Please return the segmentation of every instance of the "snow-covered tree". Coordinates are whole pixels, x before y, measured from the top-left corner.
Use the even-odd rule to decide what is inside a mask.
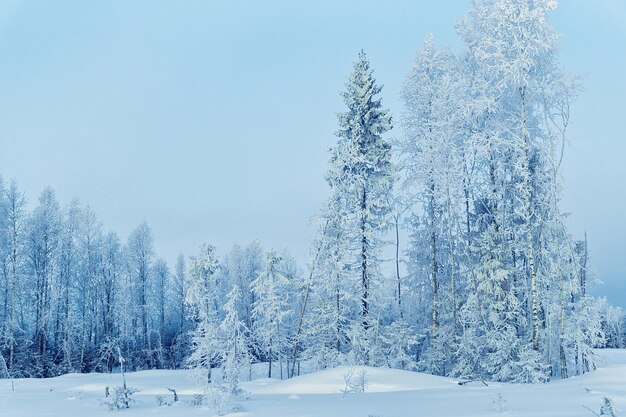
[[[40,195],[38,204],[30,218],[28,236],[28,261],[33,280],[31,290],[33,294],[34,310],[34,342],[37,367],[36,372],[41,376],[46,377],[51,375],[51,365],[49,355],[49,337],[51,317],[52,295],[54,274],[57,263],[59,235],[61,230],[60,215],[60,208],[54,190],[48,186]]]
[[[311,270],[310,295],[311,301],[307,313],[303,318],[303,358],[312,363],[313,369],[325,369],[345,362],[345,355],[349,349],[348,338],[348,327],[355,317],[359,318],[358,310],[360,309],[358,293],[348,267],[350,261],[347,249],[347,233],[342,224],[339,209],[341,196],[335,193],[328,202],[320,217],[320,227],[314,263],[310,266]]]
[[[557,38],[547,19],[557,2],[546,0],[474,0],[469,16],[458,27],[465,49],[458,58],[446,50],[438,50],[429,37],[418,55],[404,87],[403,135],[398,144],[400,164],[404,174],[401,198],[413,214],[408,216],[412,243],[407,254],[408,289],[405,301],[414,303],[419,334],[421,367],[436,373],[527,382],[547,379],[546,369],[563,377],[568,375],[568,363],[574,355],[591,354],[589,334],[577,336],[577,343],[585,343],[574,350],[567,331],[572,321],[585,320],[584,330],[597,328],[597,321],[586,313],[584,295],[585,269],[564,224],[564,215],[559,211],[561,163],[569,118],[569,106],[577,92],[576,78],[564,73],[558,61]],[[422,318],[428,314],[429,324]]]
[[[133,334],[140,334],[138,343],[145,357],[150,346],[148,322],[149,304],[148,306],[151,281],[151,269],[153,265],[154,257],[153,234],[146,222],[143,222],[133,231],[128,240],[127,249],[129,253],[129,265],[131,277],[131,288],[133,296],[133,302],[136,303],[136,320],[133,320]]]
[[[220,324],[219,328],[220,332],[219,335],[221,343],[221,354],[222,386],[232,396],[239,394],[240,390],[239,384],[241,372],[249,368],[252,362],[252,356],[249,349],[250,343],[247,336],[249,332],[242,320],[240,319],[237,307],[240,300],[241,294],[238,286],[234,286],[229,293],[227,297],[227,301],[223,308],[224,312],[224,318]]]
[[[3,274],[5,278],[6,294],[4,300],[6,304],[5,325],[2,336],[2,347],[6,351],[8,369],[13,369],[15,360],[17,344],[20,329],[25,329],[24,316],[24,302],[25,288],[24,281],[26,262],[25,244],[26,232],[26,222],[25,197],[19,190],[16,182],[12,181],[5,191],[4,208],[3,213],[6,217],[3,223],[3,227],[6,232],[4,244]]]
[[[457,60],[450,51],[436,49],[433,38],[429,36],[417,56],[404,86],[403,95],[405,110],[402,117],[404,133],[398,145],[404,178],[402,186],[405,196],[404,200],[413,214],[412,224],[420,228],[414,232],[412,255],[421,257],[428,265],[411,263],[420,269],[410,269],[409,273],[414,276],[413,281],[428,278],[428,282],[420,284],[430,296],[428,305],[430,318],[427,330],[423,322],[420,330],[428,335],[429,353],[431,364],[427,367],[431,372],[442,373],[447,366],[445,358],[450,355],[437,349],[454,349],[461,287],[459,268],[462,248],[466,246],[465,235],[459,232],[464,229],[465,192],[468,186],[465,176],[467,144],[462,135],[463,107],[461,71]]]
[[[163,367],[166,359],[165,352],[171,343],[168,337],[166,328],[167,320],[169,315],[166,311],[167,306],[167,290],[169,286],[170,274],[167,264],[164,259],[157,259],[154,264],[153,268],[154,278],[154,288],[153,292],[155,312],[153,314],[156,318],[154,327],[158,334],[158,339],[151,342],[155,345],[153,348],[157,361],[157,367]]]
[[[604,336],[605,334],[605,346],[611,348],[624,348],[626,345],[626,317],[622,308],[613,306],[609,304],[606,298],[598,300],[598,309],[599,313],[602,318],[601,320]]]
[[[267,255],[267,261],[264,269],[250,285],[255,297],[255,301],[252,307],[252,317],[254,321],[253,331],[255,339],[260,345],[263,351],[263,356],[268,362],[268,377],[272,378],[272,364],[277,359],[281,367],[281,378],[283,361],[288,347],[287,319],[293,313],[289,300],[290,282],[287,276],[279,270],[281,258],[275,251],[270,251]]]
[[[169,307],[171,311],[171,328],[173,333],[172,352],[172,365],[175,367],[181,366],[189,353],[189,337],[190,323],[186,307],[185,298],[187,290],[188,279],[186,262],[183,254],[178,254],[172,281],[172,285],[169,292]]]
[[[196,369],[206,374],[207,382],[212,383],[212,368],[217,365],[217,361],[221,352],[218,333],[219,325],[218,313],[215,304],[217,283],[216,279],[220,266],[217,259],[214,246],[205,244],[201,246],[199,255],[190,257],[189,262],[189,282],[187,288],[186,301],[190,307],[189,312],[192,322],[196,324],[196,329],[192,332],[191,353],[188,362]]]
[[[365,53],[361,51],[346,84],[346,91],[341,94],[348,110],[339,114],[338,142],[330,151],[331,155],[328,172],[326,177],[331,189],[329,209],[334,211],[333,231],[328,234],[330,255],[336,264],[329,270],[338,276],[334,279],[351,281],[349,287],[353,292],[352,297],[358,299],[363,334],[367,333],[372,321],[372,294],[381,280],[380,260],[383,232],[387,228],[391,210],[391,194],[393,179],[390,144],[382,138],[392,127],[391,118],[378,97],[382,87],[377,84]],[[364,361],[368,362],[367,353]]]
[[[114,232],[110,232],[105,235],[103,242],[102,253],[103,258],[101,267],[102,279],[102,303],[101,307],[102,325],[102,340],[101,345],[107,349],[100,349],[101,353],[100,357],[103,363],[103,368],[110,372],[113,368],[115,361],[115,350],[120,346],[119,333],[120,323],[120,315],[124,314],[120,305],[121,297],[120,284],[123,267],[122,245],[118,236]]]
[[[167,347],[162,339],[164,325],[168,333],[177,334],[177,324],[170,324],[170,304],[164,303],[170,290],[169,278],[156,282],[160,268],[152,268],[150,256],[147,263],[141,253],[151,253],[151,239],[144,239],[145,233],[133,233],[127,246],[122,246],[116,234],[104,230],[94,211],[75,200],[62,209],[57,201],[53,189],[48,187],[42,192],[38,204],[31,213],[27,213],[25,197],[18,188],[14,180],[6,188],[2,182],[0,197],[0,350],[11,376],[52,376],[68,372],[111,371],[117,362],[117,347],[124,349],[130,368],[170,366],[169,351],[158,346],[169,348],[170,338],[166,338]],[[142,313],[145,306],[148,350],[142,346]],[[180,350],[179,364],[187,353],[186,348]],[[141,295],[145,288],[145,304]]]
[[[398,319],[385,328],[381,338],[384,345],[384,351],[386,359],[386,364],[390,367],[400,369],[411,370],[415,369],[417,365],[415,359],[414,350],[419,342],[415,330],[403,319]]]

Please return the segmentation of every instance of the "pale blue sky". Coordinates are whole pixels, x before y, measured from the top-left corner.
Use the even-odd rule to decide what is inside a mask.
[[[235,241],[244,243],[258,237],[266,246],[287,247],[300,259],[305,259],[311,236],[309,221],[325,197],[326,150],[335,140],[336,112],[343,109],[338,93],[360,48],[366,49],[383,89],[383,101],[397,116],[400,111],[399,88],[425,35],[432,31],[438,44],[460,47],[453,25],[469,9],[469,0],[364,2],[224,1],[109,1],[105,2],[4,0],[0,5],[0,175],[17,179],[32,203],[45,184],[54,186],[63,204],[75,197],[92,206],[106,227],[116,231],[124,238],[143,218],[153,227],[158,252],[172,262],[178,252],[192,254],[203,241],[213,242],[223,251]],[[573,108],[569,146],[566,153],[564,209],[571,212],[571,231],[580,236],[587,230],[594,267],[606,284],[597,291],[626,307],[626,167],[626,3],[621,0],[563,0],[551,19],[562,36],[562,61],[567,69],[586,76],[585,91]]]

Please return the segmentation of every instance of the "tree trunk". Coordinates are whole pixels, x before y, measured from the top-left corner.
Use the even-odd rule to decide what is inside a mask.
[[[401,281],[399,262],[399,247],[400,243],[399,236],[399,214],[396,213],[394,217],[395,217],[395,233],[396,237],[395,248],[395,267],[396,271],[397,291],[397,301],[399,314],[401,319],[403,318],[402,304]]]
[[[535,261],[533,237],[531,224],[532,216],[531,198],[530,157],[530,148],[527,129],[525,93],[525,87],[520,87],[519,92],[521,100],[521,137],[524,154],[523,157],[523,170],[524,182],[523,186],[526,230],[528,268],[530,277],[531,306],[532,326],[532,332],[533,350],[539,351],[539,311],[538,293],[536,280]]]
[[[268,378],[271,378],[272,376],[272,349],[271,347],[269,348],[268,357],[269,364],[268,369]],[[270,345],[272,343],[270,338]]]
[[[322,243],[320,242],[316,250],[314,259],[312,264],[308,279],[303,302],[298,321],[297,330],[296,330],[294,347],[292,354],[292,364],[291,373],[288,372],[288,377],[293,377],[294,375],[298,351],[299,349],[299,338],[301,334],[302,330],[303,320],[307,305],[311,288],[313,275],[316,267],[320,252],[322,247]],[[326,236],[325,227],[324,227],[324,231],[322,235],[322,239]]]
[[[435,336],[437,330],[438,316],[438,285],[439,287],[438,278],[437,247],[436,226],[435,214],[436,210],[435,205],[435,185],[431,181],[430,190],[431,194],[430,196],[429,213],[431,220],[431,234],[430,238],[431,242],[431,272],[432,294],[432,310],[431,333],[431,337]]]
[[[370,287],[368,271],[368,238],[366,232],[367,224],[367,217],[366,213],[367,205],[367,193],[365,189],[363,189],[360,209],[361,213],[361,223],[360,227],[361,237],[361,270],[362,292],[362,317],[364,330],[368,331],[369,325],[368,317],[369,313],[369,285]]]

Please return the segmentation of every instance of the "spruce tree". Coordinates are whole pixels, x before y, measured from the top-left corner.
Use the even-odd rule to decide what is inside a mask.
[[[392,122],[387,110],[383,108],[379,97],[382,87],[377,84],[365,52],[361,51],[346,84],[346,91],[341,94],[348,110],[338,114],[339,128],[336,134],[339,138],[336,146],[331,149],[330,167],[327,176],[331,191],[332,208],[336,217],[340,219],[339,225],[341,240],[336,242],[342,246],[338,251],[347,255],[347,270],[355,282],[354,289],[359,303],[361,330],[359,337],[367,339],[372,320],[372,294],[381,279],[379,254],[382,246],[382,235],[387,226],[391,210],[391,194],[393,179],[390,145],[382,136],[392,128]],[[367,363],[367,354],[362,360]]]

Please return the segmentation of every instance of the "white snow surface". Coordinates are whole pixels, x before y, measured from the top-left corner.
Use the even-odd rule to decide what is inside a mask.
[[[626,350],[597,350],[601,363],[597,370],[584,375],[537,385],[522,385],[487,382],[488,386],[475,382],[460,386],[457,380],[420,373],[382,368],[358,367],[341,367],[304,375],[284,381],[258,377],[267,370],[265,364],[255,365],[253,381],[241,383],[246,393],[237,403],[242,411],[226,415],[233,417],[328,417],[332,416],[351,417],[427,417],[512,416],[588,417],[593,416],[586,406],[598,414],[603,396],[611,397],[618,410],[618,415],[626,416]],[[121,374],[71,374],[49,379],[16,379],[14,392],[8,379],[0,380],[0,417],[81,416],[211,416],[216,414],[208,405],[194,406],[190,404],[193,395],[203,393],[203,387],[188,370],[153,370],[126,374],[128,385],[139,390],[134,396],[137,401],[127,410],[109,412],[101,403],[104,398],[105,387],[121,385]],[[355,378],[360,371],[366,371],[367,385],[364,393],[342,394],[345,385],[344,376],[352,370]],[[157,406],[158,395],[171,402],[173,396],[166,387],[176,388],[181,400],[170,406]]]

